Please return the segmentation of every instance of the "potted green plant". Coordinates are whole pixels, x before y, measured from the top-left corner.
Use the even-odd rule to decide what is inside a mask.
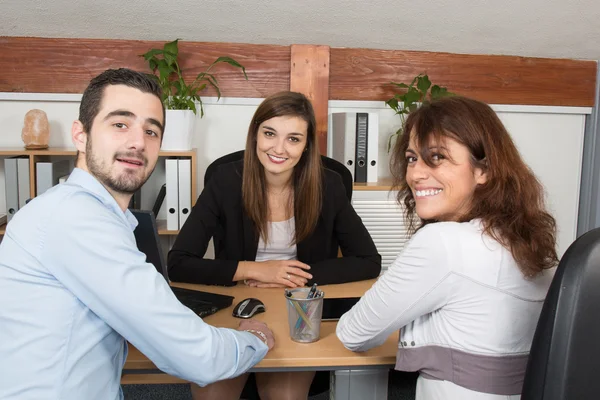
[[[202,72],[197,75],[192,82],[188,83],[184,80],[178,59],[179,59],[178,39],[164,44],[163,49],[152,49],[141,55],[147,62],[154,74],[148,74],[158,82],[162,90],[162,100],[167,112],[166,121],[166,129],[162,146],[162,150],[191,150],[195,118],[199,107],[201,119],[204,115],[204,110],[200,93],[209,86],[214,87],[219,100],[221,96],[218,82],[211,70],[216,64],[225,63],[240,69],[247,81],[246,68],[230,57],[219,57]]]
[[[390,99],[385,102],[391,108],[400,116],[401,122],[400,128],[396,132],[391,134],[388,140],[388,144],[387,151],[390,151],[393,141],[399,137],[403,132],[406,116],[411,112],[417,109],[420,104],[425,104],[434,99],[454,95],[445,88],[437,85],[432,85],[427,74],[419,74],[412,80],[410,84],[390,82],[403,91],[401,94],[396,94]]]

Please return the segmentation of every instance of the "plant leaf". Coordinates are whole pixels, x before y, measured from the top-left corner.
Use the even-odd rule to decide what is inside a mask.
[[[388,141],[388,153],[390,152],[393,140],[398,138],[403,132],[403,128],[405,124],[406,115],[415,110],[422,104],[429,104],[428,93],[431,99],[447,96],[452,96],[453,94],[443,87],[436,85],[432,85],[427,74],[423,73],[413,78],[409,85],[402,83],[390,82],[395,86],[402,91],[402,94],[396,94],[390,99],[385,102],[387,106],[395,110],[400,119],[400,128],[394,133],[390,134]]]
[[[421,97],[421,93],[412,87],[403,97],[404,97],[404,108],[406,108],[410,109],[410,108],[414,103],[419,101]]]
[[[157,68],[159,72],[160,78],[162,80],[168,80],[172,72],[174,72],[171,66],[168,65],[165,60],[159,60],[158,63]]]
[[[197,93],[203,91],[207,86],[207,84],[205,83],[199,86],[194,86],[190,87],[190,95],[198,99],[199,101],[200,97]]]
[[[232,66],[239,68],[241,68],[244,76],[247,81],[248,78],[245,69],[245,67],[238,62],[231,58],[230,57],[222,56],[223,57],[219,57],[207,68],[207,72],[215,65],[219,63],[226,63]]]
[[[391,84],[396,86],[400,88],[407,89],[409,88],[409,86],[403,83],[399,83],[391,82]]]
[[[181,96],[185,94],[183,93],[185,89],[181,86],[183,85],[184,87],[185,85],[184,81],[182,84],[181,80],[175,80],[177,81],[173,81],[171,84],[175,89],[175,93]]]
[[[386,101],[386,105],[387,105],[394,110],[398,112],[399,106],[398,101],[395,97]]]
[[[199,97],[198,100],[197,100],[200,106],[200,113],[201,119],[204,115],[204,112],[202,100]],[[195,110],[195,107],[194,108]]]
[[[166,54],[167,52],[171,54],[175,57],[175,60],[178,56],[178,41],[181,39],[176,39],[175,41],[169,42],[164,45],[164,50]]]
[[[412,88],[417,81],[422,75],[420,74],[413,78],[413,79],[409,85],[409,87],[411,87]]]
[[[145,53],[139,56],[146,60],[153,74],[147,74],[157,81],[162,91],[161,100],[167,109],[193,110],[195,114],[197,111],[196,103],[200,105],[201,118],[205,115],[201,98],[198,93],[206,89],[208,85],[214,87],[219,99],[221,95],[219,83],[215,75],[208,72],[215,65],[221,63],[226,63],[236,68],[240,68],[246,80],[248,80],[245,67],[231,57],[218,57],[213,63],[209,65],[206,71],[199,73],[195,80],[189,84],[185,82],[178,60],[179,54],[178,42],[180,39],[165,43],[162,49],[151,49]]]
[[[417,87],[424,97],[425,97],[427,92],[431,85],[431,83],[428,77],[428,75],[422,75],[424,76],[420,76],[417,83]]]
[[[161,55],[163,52],[163,50],[159,49],[151,49],[151,50],[141,55],[147,61],[153,58],[157,55]]]
[[[177,55],[173,53],[165,51],[163,55],[164,59],[168,65],[173,67],[176,62],[177,62]]]
[[[215,89],[217,93],[218,99],[220,99],[221,95],[216,79],[212,74],[208,74],[207,72],[206,77],[206,79],[209,84]]]

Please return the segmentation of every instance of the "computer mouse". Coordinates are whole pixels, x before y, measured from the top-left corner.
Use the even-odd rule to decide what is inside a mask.
[[[234,317],[241,318],[250,318],[259,313],[265,312],[266,309],[263,303],[259,300],[255,298],[247,298],[238,303],[234,308],[232,314]]]

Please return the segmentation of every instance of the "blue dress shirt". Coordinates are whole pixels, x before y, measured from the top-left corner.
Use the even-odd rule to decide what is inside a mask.
[[[132,343],[164,372],[203,385],[240,375],[262,359],[267,352],[267,346],[251,333],[209,326],[176,299],[165,280],[138,250],[133,232],[138,222],[129,211],[123,212],[108,191],[91,174],[76,168],[66,183],[60,184],[30,202],[13,217],[0,246],[0,399],[59,399],[63,400],[123,399],[120,383],[121,373],[127,354],[126,340]]]

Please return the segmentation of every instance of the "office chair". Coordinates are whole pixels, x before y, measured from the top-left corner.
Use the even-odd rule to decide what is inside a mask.
[[[352,175],[348,169],[340,162],[334,159],[321,155],[321,160],[324,167],[337,173],[341,176],[346,192],[347,197],[351,202],[353,190],[353,180]],[[219,165],[231,162],[242,160],[244,155],[244,150],[240,150],[223,156],[213,161],[207,168],[204,177],[204,186],[205,186],[216,169]]]
[[[535,333],[528,362],[521,400],[563,400],[596,399],[600,397],[600,228],[588,232],[577,239],[566,251],[559,264],[545,300]]]

